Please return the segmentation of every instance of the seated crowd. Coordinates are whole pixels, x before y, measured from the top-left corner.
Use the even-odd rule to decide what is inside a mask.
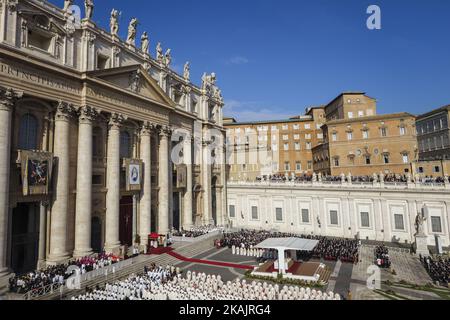
[[[17,275],[9,279],[9,288],[11,292],[22,294],[45,287],[52,284],[57,285],[64,285],[66,280],[73,274],[71,273],[67,273],[68,266],[75,266],[79,267],[82,274],[111,265],[120,261],[120,259],[114,255],[102,253],[96,256],[88,257],[70,261],[69,263],[55,266],[50,266],[44,269],[32,272],[22,275]]]
[[[206,225],[204,226],[195,226],[187,230],[182,229],[178,231],[179,230],[174,230],[172,231],[172,235],[176,237],[182,237],[195,238],[214,232],[219,231],[224,229],[213,225]]]
[[[442,285],[447,286],[450,282],[450,258],[446,258],[441,256],[431,257],[424,257],[420,254],[420,260],[423,264],[428,273],[433,280],[433,281],[438,282]]]
[[[391,262],[389,254],[389,251],[387,247],[383,245],[376,247],[374,251],[375,261],[376,265],[380,268],[390,268],[391,266]]]
[[[96,289],[74,298],[71,300],[194,300],[198,301],[211,300],[329,300],[341,300],[340,295],[332,292],[327,293],[317,290],[295,286],[285,286],[281,288],[277,285],[253,281],[249,283],[245,280],[239,280],[223,282],[220,275],[209,275],[188,271],[183,278],[181,272],[173,267],[168,266],[164,268],[153,266],[149,269],[145,270],[144,274],[139,276],[132,275],[128,279],[111,284],[107,284],[104,289]]]
[[[219,247],[227,247],[233,250],[233,248],[241,254],[241,250],[235,248],[244,248],[243,252],[247,253],[248,251],[253,252],[253,247],[269,238],[282,238],[297,237],[307,239],[318,240],[319,242],[312,252],[308,253],[302,253],[302,258],[306,259],[315,258],[319,258],[329,260],[340,260],[343,262],[357,263],[359,258],[358,252],[359,250],[359,243],[357,240],[338,238],[329,238],[320,236],[302,235],[291,233],[287,233],[264,231],[242,230],[239,232],[224,234],[223,239],[216,240],[216,245]],[[264,259],[264,255],[257,252],[256,257]]]

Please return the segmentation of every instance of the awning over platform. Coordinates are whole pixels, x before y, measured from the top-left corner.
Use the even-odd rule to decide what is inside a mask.
[[[305,251],[312,251],[316,247],[319,242],[318,240],[314,240],[297,238],[270,238],[255,246],[255,248],[262,249],[275,249],[279,250],[280,249],[288,250]]]

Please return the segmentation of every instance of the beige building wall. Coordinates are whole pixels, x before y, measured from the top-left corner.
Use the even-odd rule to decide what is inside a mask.
[[[371,175],[375,173],[392,174],[405,174],[412,173],[411,162],[415,161],[417,154],[417,144],[415,132],[415,117],[406,113],[377,116],[354,119],[347,119],[330,121],[324,127],[326,146],[318,146],[314,151],[315,170],[323,174],[336,176],[350,173],[354,176]],[[322,164],[328,161],[329,165]]]

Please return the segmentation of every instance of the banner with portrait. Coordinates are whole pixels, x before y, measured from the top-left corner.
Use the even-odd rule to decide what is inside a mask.
[[[49,193],[52,169],[53,169],[53,154],[48,152],[32,151],[19,150],[19,154],[18,161],[21,165],[22,187],[24,196],[35,195],[46,195]]]
[[[126,173],[126,190],[129,191],[139,191],[141,190],[142,178],[142,167],[143,169],[142,161],[138,159],[124,159],[124,165]]]
[[[179,188],[187,188],[187,167],[185,164],[181,164],[176,166],[177,176],[177,183],[176,187]]]

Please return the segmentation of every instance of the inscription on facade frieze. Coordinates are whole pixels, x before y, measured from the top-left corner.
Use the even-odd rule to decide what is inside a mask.
[[[8,77],[17,79],[35,84],[37,84],[54,89],[76,94],[81,94],[81,89],[67,82],[58,79],[53,76],[46,76],[48,75],[37,73],[39,72],[24,69],[14,66],[9,65],[3,62],[0,62],[0,74]]]
[[[137,109],[143,113],[152,115],[160,119],[169,119],[168,115],[151,110],[149,108],[142,105],[134,102],[130,99],[130,100],[121,99],[119,96],[111,94],[110,92],[103,92],[102,90],[90,88],[87,88],[87,96],[88,96],[104,101],[106,101],[118,106],[130,106]]]

